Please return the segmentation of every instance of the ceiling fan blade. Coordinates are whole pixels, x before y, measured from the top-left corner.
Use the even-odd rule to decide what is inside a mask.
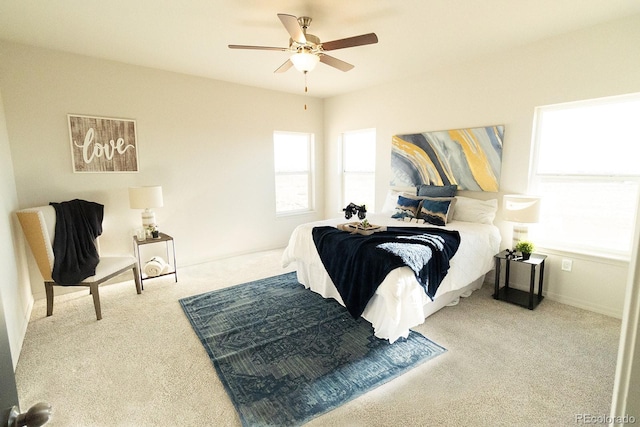
[[[351,64],[328,55],[320,55],[320,61],[328,65],[338,69],[345,72],[350,70],[355,67]]]
[[[281,51],[287,51],[290,49],[286,48],[277,47],[259,46],[237,45],[228,45],[229,48],[233,49],[237,49],[258,50],[262,50]]]
[[[281,66],[274,71],[274,73],[281,73],[285,72],[290,69],[293,65],[292,61],[289,58],[288,60],[284,62]]]
[[[346,38],[322,43],[322,47],[324,51],[327,51],[345,48],[353,47],[370,44],[374,44],[378,42],[377,34],[373,33],[372,33]]]
[[[278,16],[285,28],[289,34],[292,40],[300,44],[306,44],[306,38],[298,21],[297,17],[287,14],[278,14]]]

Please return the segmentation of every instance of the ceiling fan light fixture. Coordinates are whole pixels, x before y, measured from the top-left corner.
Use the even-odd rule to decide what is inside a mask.
[[[305,72],[312,71],[318,63],[320,59],[318,55],[306,52],[298,52],[293,54],[290,59],[296,69],[301,72]]]

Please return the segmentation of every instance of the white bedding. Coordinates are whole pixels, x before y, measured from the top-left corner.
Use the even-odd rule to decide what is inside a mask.
[[[401,337],[407,337],[410,328],[423,323],[427,315],[431,313],[428,306],[433,303],[417,281],[412,270],[406,266],[391,271],[379,287],[367,306],[362,316],[372,324],[376,336],[393,342]],[[434,300],[458,291],[485,275],[493,266],[493,256],[498,252],[501,238],[498,228],[492,225],[459,221],[452,221],[442,228],[458,230],[461,237],[459,249],[451,260],[449,272],[439,287]],[[299,225],[293,232],[282,258],[284,268],[295,261],[297,270],[297,276],[300,283],[326,298],[333,298],[343,305],[342,299],[323,266],[312,238],[312,227],[327,225],[332,226],[347,222],[343,217]],[[435,227],[430,224],[420,224],[404,222],[393,219],[386,215],[370,214],[367,219],[374,225],[410,227]]]

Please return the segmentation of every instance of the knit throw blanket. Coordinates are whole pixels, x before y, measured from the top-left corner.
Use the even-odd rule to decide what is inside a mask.
[[[460,243],[460,236],[457,231],[431,228],[388,227],[386,231],[378,232],[368,236],[348,233],[329,226],[314,227],[312,231],[313,239],[324,266],[342,298],[348,310],[353,317],[360,317],[368,302],[389,272],[396,268],[406,266],[412,269],[418,281],[429,297],[433,298],[440,284],[448,272],[450,261],[457,251]]]

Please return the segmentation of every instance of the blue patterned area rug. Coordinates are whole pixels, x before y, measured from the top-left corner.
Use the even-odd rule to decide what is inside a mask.
[[[300,425],[353,399],[442,353],[447,350],[412,330],[407,340],[401,339],[391,344],[374,336],[372,326],[363,319],[353,319],[346,309],[332,299],[326,299],[298,284],[295,273],[281,275],[179,300],[183,309],[210,357],[245,426],[281,426]]]

